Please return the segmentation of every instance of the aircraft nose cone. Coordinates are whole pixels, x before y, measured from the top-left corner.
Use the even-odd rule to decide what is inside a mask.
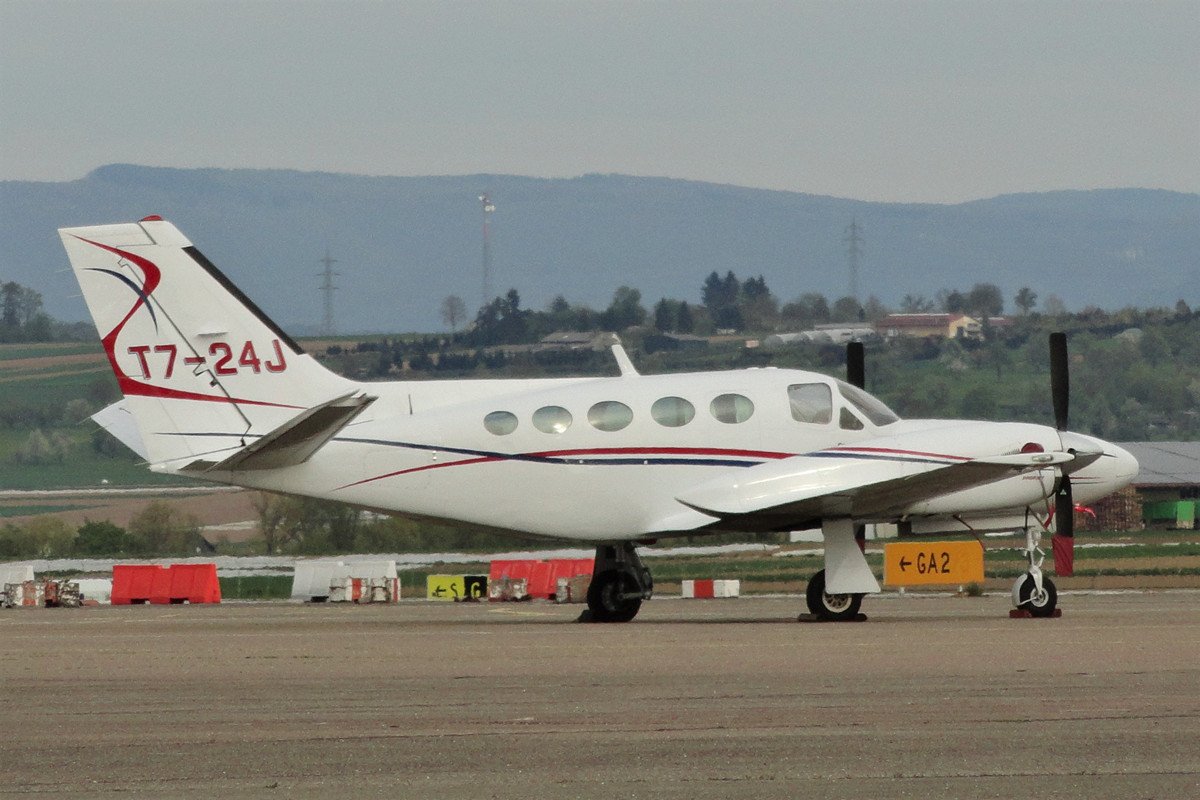
[[[1065,431],[1061,433],[1062,447],[1080,454],[1099,454],[1096,459],[1072,475],[1076,500],[1088,502],[1108,495],[1123,488],[1133,481],[1139,471],[1139,464],[1132,454],[1117,445],[1081,434]]]
[[[1139,473],[1140,465],[1132,454],[1122,448],[1112,444],[1106,444],[1106,454],[1113,456],[1115,464],[1114,469],[1115,476],[1122,486],[1132,481]]]

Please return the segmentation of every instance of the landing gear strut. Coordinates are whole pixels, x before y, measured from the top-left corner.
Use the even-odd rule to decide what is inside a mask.
[[[1027,610],[1033,617],[1049,617],[1053,615],[1056,607],[1057,597],[1056,587],[1052,580],[1043,574],[1041,567],[1046,554],[1040,547],[1041,531],[1035,526],[1026,527],[1026,544],[1025,553],[1030,568],[1015,581],[1012,591],[1014,608]]]
[[[593,570],[593,577],[587,592],[587,611],[581,616],[580,621],[599,622],[628,622],[636,616],[643,600],[649,600],[653,590],[653,581],[649,569],[645,567],[630,541],[611,545],[602,545],[597,548]]]

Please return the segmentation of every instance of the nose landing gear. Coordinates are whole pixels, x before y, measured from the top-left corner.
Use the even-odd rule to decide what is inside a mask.
[[[1012,593],[1014,607],[1019,610],[1024,610],[1034,617],[1049,617],[1054,616],[1057,600],[1057,592],[1054,582],[1042,572],[1041,567],[1046,554],[1040,547],[1040,530],[1035,526],[1031,526],[1026,529],[1026,543],[1025,554],[1029,564],[1028,571],[1018,577],[1013,586]]]

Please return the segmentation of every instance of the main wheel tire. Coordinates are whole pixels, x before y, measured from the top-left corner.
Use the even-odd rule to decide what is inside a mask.
[[[825,570],[820,570],[809,581],[806,592],[806,601],[809,611],[818,618],[825,620],[840,621],[853,620],[860,610],[863,594],[840,594],[832,595],[825,592]]]
[[[587,600],[592,622],[629,622],[637,615],[642,602],[639,589],[632,575],[611,569],[594,577],[588,588]],[[634,593],[638,593],[637,597],[625,597]]]
[[[1057,600],[1057,594],[1055,585],[1051,579],[1043,575],[1042,580],[1042,594],[1036,595],[1036,584],[1031,575],[1027,572],[1018,592],[1020,607],[1028,610],[1033,617],[1051,617],[1055,611]]]

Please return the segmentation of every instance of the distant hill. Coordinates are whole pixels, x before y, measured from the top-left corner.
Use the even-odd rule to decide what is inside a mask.
[[[784,301],[810,290],[835,298],[848,292],[844,231],[853,218],[863,231],[860,290],[895,305],[903,296],[990,282],[1000,285],[1008,303],[1021,285],[1062,297],[1070,308],[1170,305],[1180,298],[1200,305],[1200,195],[1153,190],[1122,189],[1011,195],[953,205],[876,203],[659,178],[601,175],[555,180],[512,176],[378,177],[285,171],[174,169],[110,164],[70,183],[0,182],[0,281],[13,280],[42,292],[47,312],[68,322],[87,318],[55,233],[56,227],[134,220],[155,212],[172,221],[274,318],[296,333],[311,332],[321,319],[320,263],[327,247],[337,262],[336,320],[342,332],[442,329],[438,305],[447,294],[459,294],[473,311],[480,304],[481,218],[478,195],[488,191],[497,207],[491,221],[495,293],[516,287],[527,307],[544,307],[556,294],[603,309],[622,283],[640,289],[647,308],[662,295],[697,302],[702,279],[713,270],[765,276],[769,287]]]

